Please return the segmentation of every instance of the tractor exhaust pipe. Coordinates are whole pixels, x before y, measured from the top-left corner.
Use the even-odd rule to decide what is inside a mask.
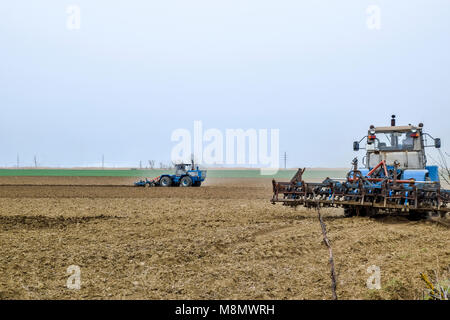
[[[391,126],[396,126],[396,115],[392,115],[391,124]]]

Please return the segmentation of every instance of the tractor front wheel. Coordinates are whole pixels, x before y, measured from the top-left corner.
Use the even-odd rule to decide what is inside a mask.
[[[412,211],[409,211],[408,219],[412,221],[417,221],[422,220],[427,218],[428,214],[429,213],[425,212],[410,210]]]
[[[166,176],[165,176],[160,179],[160,185],[163,187],[170,187],[172,184],[172,179],[170,177]]]
[[[185,177],[181,178],[180,182],[180,186],[184,187],[188,187],[192,186],[193,182],[191,177],[187,176],[183,176]]]

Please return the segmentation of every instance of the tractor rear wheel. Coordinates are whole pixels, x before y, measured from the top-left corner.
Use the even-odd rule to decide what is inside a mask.
[[[344,208],[344,215],[345,217],[349,217],[356,216],[357,212],[355,208]]]
[[[185,176],[181,178],[180,182],[180,186],[184,187],[188,187],[192,186],[193,182],[191,177],[187,176]]]
[[[412,210],[410,211],[409,212],[408,219],[412,221],[417,221],[422,220],[427,218],[427,212],[417,211]]]
[[[359,216],[366,217],[372,217],[379,213],[377,208],[369,207],[363,207],[359,209]]]
[[[165,176],[160,179],[160,185],[163,187],[170,187],[172,184],[172,179],[170,177],[166,176]]]

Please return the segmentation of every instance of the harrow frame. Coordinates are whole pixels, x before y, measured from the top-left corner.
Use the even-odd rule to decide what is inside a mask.
[[[386,161],[382,161],[365,176],[358,169],[357,159],[353,160],[353,170],[348,172],[346,179],[341,180],[326,178],[322,183],[306,182],[302,179],[305,169],[299,169],[290,182],[276,182],[273,178],[273,196],[271,200],[272,205],[280,201],[283,205],[295,207],[300,205],[309,208],[320,206],[325,207],[341,207],[345,209],[347,216],[358,215],[372,215],[380,211],[408,213],[412,215],[419,215],[430,212],[445,216],[450,210],[450,190],[441,189],[440,183],[429,181],[401,180],[397,179],[398,166],[391,167],[386,165]]]

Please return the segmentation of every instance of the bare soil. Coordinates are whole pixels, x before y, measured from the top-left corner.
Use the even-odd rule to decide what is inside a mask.
[[[323,242],[317,212],[301,208],[294,209],[270,203],[271,179],[211,179],[201,188],[137,188],[129,186],[135,179],[113,178],[1,177],[0,185],[0,299],[327,299],[331,298],[328,252]],[[420,277],[420,272],[447,274],[450,262],[448,217],[441,223],[430,221],[410,221],[403,217],[380,216],[376,218],[351,217],[345,219],[340,209],[322,209],[333,249],[338,280],[338,298],[343,299],[421,299],[425,286]],[[81,267],[81,290],[67,289],[67,269],[71,264]],[[367,289],[367,268],[373,265],[380,266],[382,289]]]

